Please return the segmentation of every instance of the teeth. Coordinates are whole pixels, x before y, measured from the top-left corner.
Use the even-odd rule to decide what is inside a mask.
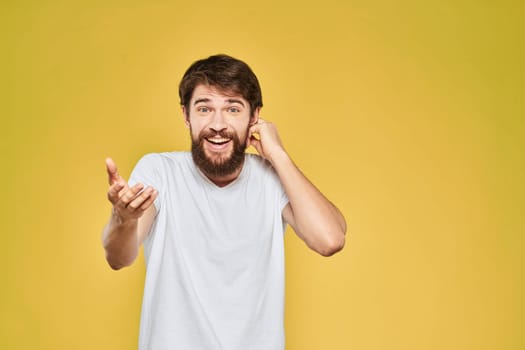
[[[216,143],[224,143],[230,141],[230,139],[226,138],[209,138],[207,139],[209,142]]]

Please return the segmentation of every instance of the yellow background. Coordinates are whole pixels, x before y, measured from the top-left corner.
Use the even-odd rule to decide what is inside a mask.
[[[177,85],[185,69],[195,60],[216,53],[227,53],[249,62],[261,81],[265,106],[261,116],[276,123],[290,155],[315,184],[343,210],[349,227],[346,249],[332,258],[324,258],[308,250],[290,230],[286,237],[287,268],[286,323],[288,350],[335,349],[525,349],[525,143],[524,8],[523,1],[263,1],[3,1],[0,15],[2,150],[0,349],[136,349],[144,269],[142,256],[133,267],[115,273],[106,265],[99,235],[109,215],[104,157],[113,157],[126,177],[139,157],[148,152],[189,149],[189,137],[178,106]]]

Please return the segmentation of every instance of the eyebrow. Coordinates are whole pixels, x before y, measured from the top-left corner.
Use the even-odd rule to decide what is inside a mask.
[[[225,101],[228,101],[226,102],[233,103],[237,103],[244,107],[245,107],[244,102],[243,104],[242,100],[236,99],[229,99]]]
[[[231,103],[237,103],[244,107],[245,107],[245,105],[242,100],[236,99],[227,99],[226,102]],[[202,102],[206,103],[211,101],[211,99],[207,98],[201,98],[194,101],[193,105],[197,105],[197,104]]]
[[[199,103],[204,102],[208,102],[212,101],[208,98],[200,98],[202,99],[198,99],[194,101],[194,105],[197,105]]]

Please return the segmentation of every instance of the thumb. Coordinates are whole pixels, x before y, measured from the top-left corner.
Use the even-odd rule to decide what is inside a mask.
[[[117,182],[124,179],[118,174],[118,172],[117,167],[114,161],[110,158],[106,158],[105,162],[108,175],[108,181],[110,185],[112,185]]]
[[[250,144],[254,147],[259,154],[259,155],[263,156],[261,141],[254,136],[252,134],[249,139]]]

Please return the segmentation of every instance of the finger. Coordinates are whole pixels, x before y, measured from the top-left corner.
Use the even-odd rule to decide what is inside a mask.
[[[249,135],[252,136],[254,135],[252,134],[260,134],[260,124],[255,124],[249,128]]]
[[[256,131],[255,124],[253,124],[248,130],[246,139],[245,140],[245,146],[248,148],[251,144],[250,140],[254,133],[258,133]]]
[[[123,180],[121,176],[118,173],[117,167],[115,163],[112,159],[108,157],[105,161],[108,175],[108,180],[110,185],[111,185],[120,180]]]
[[[252,135],[250,138],[250,143],[257,151],[261,156],[263,155],[262,150],[261,141],[254,136]]]
[[[251,126],[249,129],[250,134],[255,134],[253,133],[261,134],[262,132],[266,132],[265,133],[272,129],[272,123],[259,119],[257,123]]]
[[[120,193],[126,186],[126,184],[122,182],[118,182],[110,186],[110,187],[108,191],[108,200],[109,198],[110,202],[115,203],[119,200],[120,194]]]
[[[158,191],[154,190],[150,197],[141,205],[140,210],[145,210],[150,207],[153,202],[154,204],[154,202],[158,195]]]
[[[119,198],[123,196],[126,192],[127,191],[130,189],[128,185],[124,181],[125,186],[121,188],[121,189],[118,194]],[[120,180],[119,183],[121,183]]]
[[[126,207],[131,201],[135,199],[135,198],[144,187],[144,185],[140,183],[137,183],[122,194],[120,197],[119,203],[118,203],[120,207]]]
[[[145,201],[151,196],[154,190],[152,187],[149,187],[140,193],[133,199],[128,203],[127,207],[135,210],[136,209],[142,206]]]

